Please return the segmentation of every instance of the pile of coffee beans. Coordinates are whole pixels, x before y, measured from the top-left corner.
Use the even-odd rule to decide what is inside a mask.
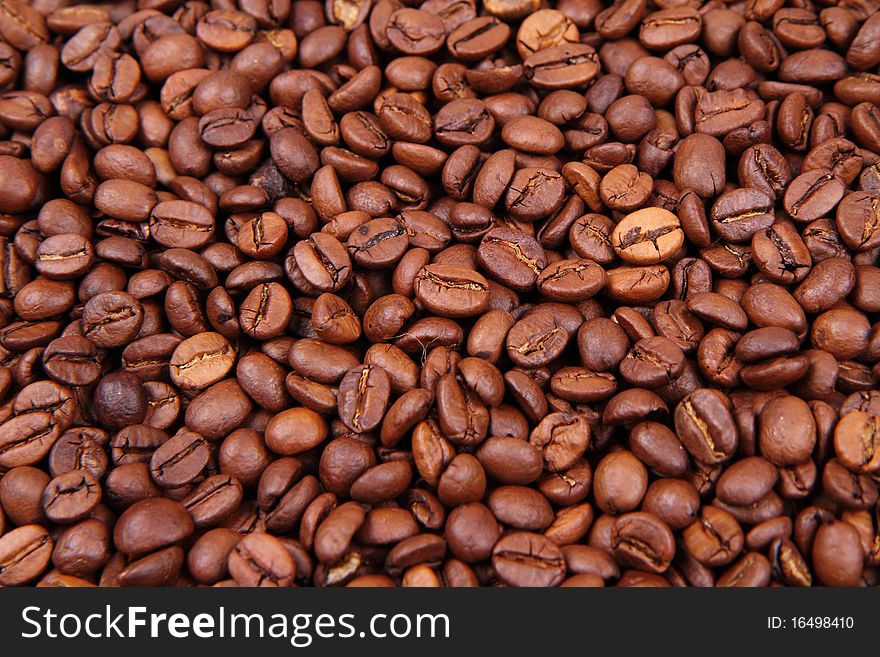
[[[0,0],[0,585],[99,586],[876,586],[880,580],[880,0],[828,0],[209,0]]]

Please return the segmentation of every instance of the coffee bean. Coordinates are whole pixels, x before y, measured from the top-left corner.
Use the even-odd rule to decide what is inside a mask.
[[[778,465],[794,465],[807,459],[815,446],[816,436],[815,422],[805,401],[792,396],[785,396],[769,401],[764,407],[759,416],[759,444],[762,454],[770,461]],[[780,432],[784,432],[786,436],[784,444],[779,442]]]
[[[207,465],[210,457],[210,451],[207,446],[207,442],[203,436],[194,432],[185,432],[176,435],[161,445],[152,455],[150,462],[150,472],[156,483],[165,488],[179,488],[193,482],[202,472]]]
[[[203,206],[190,201],[165,201],[158,204],[153,208],[150,219],[150,232],[153,239],[164,246],[175,248],[197,249],[206,245],[213,235],[215,222],[209,210]]]
[[[846,196],[838,206],[836,226],[843,241],[850,247],[858,251],[869,250],[880,244],[880,233],[878,233],[877,204],[877,198],[864,192],[856,192]]]
[[[12,586],[24,584],[38,577],[48,565],[52,554],[54,544],[46,529],[38,525],[23,525],[0,536],[0,580],[4,586]]]
[[[524,75],[526,79],[532,86],[542,89],[558,89],[568,87],[576,87],[584,85],[591,81],[599,71],[598,57],[593,47],[583,44],[569,44],[549,47],[534,53],[524,60]],[[560,66],[558,62],[565,62],[569,66]]]
[[[186,390],[200,390],[222,379],[231,369],[235,361],[235,353],[232,347],[224,337],[216,333],[204,332],[182,341],[173,352],[170,362],[170,375],[173,382]]]
[[[514,532],[498,541],[492,551],[492,561],[499,578],[510,586],[554,586],[559,584],[565,575],[565,563],[561,550],[550,540],[540,535],[526,532]]]
[[[393,219],[383,219],[379,218],[368,222],[358,227],[349,237],[347,244],[348,251],[355,263],[371,268],[379,268],[391,266],[401,258],[409,245],[409,241],[406,236],[406,229],[401,223]]]
[[[796,221],[806,222],[814,220],[833,209],[843,196],[844,186],[828,169],[815,169],[803,173],[792,180],[784,196],[783,202],[786,212]]]
[[[740,183],[746,186],[759,189],[774,198],[779,198],[792,178],[789,164],[778,150],[769,144],[759,143],[745,149],[740,158],[738,172]]]
[[[56,476],[72,470],[86,470],[100,480],[107,471],[109,460],[103,444],[99,440],[103,437],[105,441],[107,436],[94,438],[86,435],[81,435],[74,430],[64,434],[57,440],[49,454],[49,465],[50,473]]]
[[[647,486],[648,475],[647,470],[641,462],[630,452],[623,450],[606,456],[598,463],[594,476],[594,493],[596,500],[596,504],[603,512],[616,514],[631,511],[638,507],[644,497]]]
[[[620,364],[620,372],[622,377],[630,383],[636,386],[648,388],[653,388],[668,384],[683,373],[685,364],[685,356],[679,347],[670,339],[663,337],[651,337],[636,342],[630,351]]]
[[[650,572],[664,572],[675,555],[675,544],[670,530],[664,523],[651,514],[642,512],[635,512],[622,515],[613,524],[611,528],[610,543],[614,556],[625,564],[640,568]]]
[[[117,548],[126,554],[134,556],[148,553],[165,546],[171,545],[189,536],[193,529],[192,519],[180,503],[164,498],[142,500],[132,505],[121,515],[114,529],[113,540]]]
[[[57,234],[49,237],[41,243],[37,250],[35,266],[40,273],[48,278],[63,280],[76,278],[84,274],[91,266],[94,260],[94,250],[90,242],[84,237],[74,234]]]
[[[564,350],[567,345],[570,334],[559,318],[548,311],[543,312],[539,311],[522,319],[511,328],[507,336],[507,353],[511,360],[517,364],[526,367],[530,366],[537,367],[545,366],[557,358]]]
[[[760,270],[769,278],[775,282],[784,283],[798,282],[808,275],[811,262],[811,257],[808,249],[801,239],[793,225],[786,223],[780,223],[753,234],[752,247],[753,259]]]
[[[702,511],[699,519],[687,528],[682,534],[685,547],[692,557],[701,563],[711,566],[725,565],[732,562],[743,548],[744,538],[742,530],[734,517],[728,512],[713,506],[705,506]]]
[[[648,208],[631,213],[619,222],[612,233],[610,239],[616,253],[628,263],[640,265],[652,265],[667,259],[680,248],[685,238],[678,220],[672,213],[660,208]]]
[[[864,472],[872,472],[876,467],[875,463],[877,451],[878,428],[875,417],[861,411],[855,411],[844,416],[835,430],[834,438],[835,450],[842,463],[847,467],[855,471]]]
[[[415,293],[420,302],[442,316],[465,317],[478,314],[487,309],[489,302],[489,287],[485,279],[475,271],[456,265],[435,265],[424,266],[419,272],[415,281]]]
[[[293,311],[292,301],[286,289],[278,283],[267,283],[256,287],[251,291],[242,303],[239,310],[239,323],[246,334],[258,339],[267,339],[281,335],[292,317]]]
[[[139,332],[144,320],[143,307],[140,302],[125,292],[117,291],[98,294],[90,299],[83,308],[83,335],[100,348],[120,347],[128,343]]]
[[[726,180],[725,167],[725,151],[721,143],[714,137],[700,133],[695,133],[682,140],[675,155],[674,171],[675,183],[682,189],[691,189],[702,198],[711,198],[720,192],[723,188]]]
[[[756,188],[741,188],[721,195],[713,206],[710,213],[712,225],[721,237],[730,242],[745,242],[751,240],[752,236],[758,232],[769,227],[773,223],[772,204],[772,199],[763,192]]]
[[[81,520],[92,511],[101,501],[101,488],[99,483],[91,473],[83,470],[74,470],[55,477],[47,486],[42,497],[42,505],[47,518],[57,523],[66,524]]]
[[[583,416],[565,413],[552,413],[544,418],[532,432],[529,438],[529,442],[541,451],[545,466],[550,472],[556,472],[563,471],[573,466],[588,448],[590,440],[590,431],[589,426]]]
[[[368,431],[376,427],[381,420],[388,403],[390,383],[387,375],[382,368],[373,366],[362,366],[349,370],[340,384],[338,402],[340,416],[348,427],[358,432]]]
[[[229,553],[228,562],[229,573],[240,586],[282,587],[291,585],[296,571],[296,566],[293,558],[279,539],[263,532],[246,535]]]
[[[837,586],[854,586],[858,584],[863,561],[857,530],[851,525],[842,521],[833,521],[819,527],[816,533],[812,551],[812,558],[816,575],[820,582],[826,585]]]
[[[502,129],[502,138],[510,147],[531,153],[542,154],[552,154],[558,152],[564,145],[564,138],[561,131],[550,123],[541,118],[529,116],[522,116],[507,122]]]
[[[616,301],[624,303],[646,303],[658,300],[668,288],[670,280],[669,270],[664,265],[650,265],[646,266],[622,266],[606,271],[608,279],[605,289],[606,294]],[[651,246],[646,248],[655,255],[658,251],[651,242]]]
[[[684,446],[693,457],[704,463],[715,464],[728,460],[735,450],[737,442],[737,433],[733,418],[726,406],[723,395],[710,389],[699,389],[688,395],[677,405],[675,412],[675,424],[677,432]]]
[[[493,490],[488,499],[488,506],[498,520],[507,525],[516,529],[540,531],[546,529],[553,520],[553,512],[547,499],[539,492],[525,486],[502,486]]]

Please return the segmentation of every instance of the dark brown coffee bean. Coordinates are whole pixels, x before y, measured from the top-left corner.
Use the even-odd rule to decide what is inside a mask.
[[[419,272],[415,281],[415,293],[420,302],[438,315],[454,317],[465,317],[478,314],[487,309],[489,302],[489,289],[486,280],[475,271],[455,265],[442,265],[437,264],[424,267]]]
[[[128,343],[140,330],[144,317],[142,304],[130,295],[121,291],[98,294],[86,303],[83,312],[83,335],[100,348],[118,347]]]
[[[835,451],[841,462],[849,469],[860,472],[873,472],[876,468],[878,432],[877,417],[862,411],[854,411],[844,416],[835,429],[834,436]]]
[[[298,242],[287,257],[286,262],[289,278],[291,275],[290,266],[295,266],[299,276],[303,278],[305,283],[323,291],[334,292],[345,286],[352,274],[351,269],[351,260],[344,246],[334,237],[320,233],[314,233],[308,239]]]
[[[814,169],[801,174],[792,181],[785,193],[783,203],[786,211],[795,221],[806,222],[814,220],[827,213],[834,208],[843,196],[844,186],[828,169]]]
[[[738,437],[735,423],[722,394],[710,389],[699,389],[688,395],[677,405],[674,418],[676,430],[684,446],[693,457],[706,464],[716,464],[728,460],[732,455],[737,445]]]
[[[338,403],[340,416],[348,427],[357,432],[369,431],[378,426],[388,404],[390,383],[387,375],[382,368],[366,365],[351,369],[340,384],[339,399]]]
[[[877,215],[877,198],[864,192],[855,192],[844,197],[839,206],[836,215],[836,226],[841,238],[850,248],[860,251],[865,251],[875,248],[880,244],[880,233]]]
[[[491,135],[495,126],[495,121],[483,102],[475,99],[459,99],[448,103],[436,114],[434,121],[434,132],[439,142],[447,146],[478,145],[486,141]]]
[[[565,348],[571,335],[561,323],[559,318],[548,311],[544,312],[539,311],[522,319],[513,326],[507,336],[506,346],[508,355],[513,362],[524,367],[540,367],[548,364],[557,358]]]
[[[550,540],[540,535],[526,532],[514,532],[498,541],[492,551],[492,562],[500,579],[511,586],[555,586],[561,582],[565,574],[565,563],[561,550]]]
[[[757,188],[740,188],[721,195],[712,207],[710,215],[713,227],[722,238],[730,242],[743,242],[750,241],[753,235],[759,231],[767,228],[773,223],[772,204],[772,198]]]
[[[52,521],[62,524],[68,524],[82,519],[92,511],[101,501],[101,488],[99,483],[91,473],[83,470],[75,470],[56,476],[47,486],[42,497],[42,505],[47,518]]]
[[[292,556],[278,538],[264,533],[254,533],[246,536],[230,551],[227,563],[230,574],[240,586],[279,587],[291,586],[296,572],[296,565]]]
[[[636,512],[622,515],[613,524],[611,528],[610,545],[616,558],[626,564],[651,572],[664,572],[675,555],[675,542],[667,525],[649,513]]]
[[[132,556],[146,554],[162,547],[171,545],[187,537],[193,530],[192,520],[181,504],[165,498],[143,500],[131,506],[121,515],[114,529],[113,540],[117,548],[123,552]]]
[[[560,260],[543,269],[537,280],[537,288],[545,297],[554,301],[565,302],[573,302],[584,301],[590,298],[603,288],[606,282],[605,272],[595,263],[589,259],[576,258],[568,260]]]
[[[590,430],[585,418],[579,415],[562,413],[553,413],[544,418],[533,431],[530,436],[530,443],[541,450],[546,468],[552,472],[559,472],[572,467],[586,450],[590,441]]]
[[[723,145],[715,138],[701,133],[697,133],[688,136],[681,141],[675,156],[674,171],[675,183],[682,189],[686,188],[691,189],[702,198],[710,198],[716,195],[724,186],[726,178],[725,171],[725,155]]]
[[[651,337],[636,342],[630,351],[620,364],[620,372],[622,377],[633,385],[646,388],[653,388],[668,384],[683,373],[685,364],[685,356],[679,347],[670,339],[663,337]]]
[[[844,521],[833,521],[818,527],[812,549],[812,560],[817,578],[825,585],[836,586],[854,586],[858,584],[863,561],[857,529]]]
[[[49,564],[52,555],[54,544],[46,529],[38,525],[28,524],[9,531],[0,538],[0,581],[5,586],[12,586],[24,584],[37,578]]]

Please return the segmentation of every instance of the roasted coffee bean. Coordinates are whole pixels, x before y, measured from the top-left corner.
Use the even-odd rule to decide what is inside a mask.
[[[693,457],[702,463],[713,465],[726,461],[733,455],[738,443],[737,429],[723,394],[710,389],[697,389],[685,397],[676,408],[674,418],[677,432],[684,446]]]
[[[857,251],[868,251],[880,245],[880,221],[877,214],[877,197],[864,192],[855,192],[848,195],[841,201],[836,214],[836,226],[841,238],[847,246]]]
[[[610,527],[609,545],[616,559],[627,565],[651,572],[662,572],[667,569],[676,552],[675,543],[671,532],[667,525],[649,513],[636,512],[625,514],[617,518]]]
[[[420,302],[441,316],[458,317],[465,317],[478,314],[487,309],[490,301],[488,284],[483,276],[472,270],[457,265],[435,264],[421,268],[415,279],[414,291]]]
[[[401,258],[409,244],[403,224],[393,219],[379,218],[368,222],[358,227],[349,237],[347,244],[348,251],[355,263],[371,269],[387,267],[391,266]]]
[[[567,345],[570,334],[559,318],[548,310],[544,311],[539,310],[516,323],[509,331],[506,344],[508,357],[516,364],[525,367],[542,367],[554,361],[563,351]]]
[[[700,518],[687,528],[682,534],[684,545],[690,555],[699,562],[705,565],[714,566],[725,565],[732,562],[743,548],[744,542],[744,536],[741,528],[735,518],[728,512],[714,506],[706,506],[701,510]]]
[[[246,536],[229,552],[227,563],[230,575],[240,586],[279,587],[291,586],[296,572],[296,565],[293,558],[279,538],[263,533],[254,533]]]
[[[49,565],[54,545],[53,541],[46,529],[38,525],[28,524],[9,531],[0,538],[0,583],[5,586],[21,585],[37,578]]]
[[[100,348],[120,347],[128,343],[136,336],[144,321],[144,313],[142,304],[132,296],[122,291],[100,293],[92,298],[84,305],[82,319],[83,335]]]
[[[584,453],[590,444],[590,428],[585,418],[581,415],[568,413],[552,413],[544,418],[532,432],[529,438],[529,442],[541,451],[546,469],[552,472],[560,472],[572,467]]]
[[[539,535],[526,532],[514,532],[498,541],[492,551],[492,561],[496,572],[501,580],[511,586],[555,586],[561,582],[565,574],[565,561],[561,550],[551,540]]]
[[[608,279],[604,292],[616,302],[635,304],[647,303],[658,300],[666,291],[669,286],[670,280],[669,270],[663,265],[649,265],[645,266],[621,266],[606,271]],[[652,244],[648,250],[656,252]]]
[[[171,379],[173,383],[188,391],[203,389],[225,377],[234,364],[236,356],[233,348],[223,336],[217,333],[204,332],[182,341],[173,352],[169,365]]]
[[[49,475],[33,467],[27,466],[19,466],[9,471],[0,482],[0,503],[3,507],[10,521],[20,525],[43,522],[46,518],[42,506],[42,495],[50,481]]]
[[[90,242],[84,236],[63,233],[51,236],[41,242],[36,252],[36,260],[35,265],[39,273],[48,278],[60,280],[65,280],[79,277],[86,273],[94,261],[94,250]]]
[[[209,210],[200,204],[189,201],[166,201],[158,204],[153,208],[150,218],[150,236],[161,245],[173,248],[197,249],[206,245],[212,238],[215,224],[214,218]]]
[[[47,518],[52,521],[61,524],[68,524],[82,519],[94,510],[101,500],[101,488],[99,483],[90,472],[82,470],[74,470],[60,475],[49,482],[41,498],[43,508]]]
[[[832,210],[842,198],[844,191],[844,184],[828,169],[814,169],[803,173],[792,180],[783,197],[783,204],[787,213],[796,221],[803,222],[813,221]]]
[[[629,437],[629,444],[633,454],[654,471],[664,476],[679,476],[685,472],[687,465],[687,454],[676,435],[664,425],[656,422],[642,422],[631,429]]]
[[[606,455],[599,463],[594,474],[593,487],[597,505],[603,512],[615,514],[634,510],[641,502],[646,492],[648,475],[647,470],[641,462],[631,453],[625,450]]]
[[[808,249],[798,234],[794,226],[788,223],[781,222],[754,234],[752,240],[752,257],[758,267],[767,277],[775,282],[784,284],[798,282],[808,275],[811,264],[811,257]]]
[[[165,498],[143,500],[132,505],[120,516],[114,529],[113,540],[117,548],[126,554],[134,556],[148,553],[166,546],[175,544],[190,535],[193,530],[193,521],[180,503]]]
[[[858,584],[863,563],[863,556],[857,530],[850,524],[843,521],[835,520],[819,527],[816,531],[811,554],[815,575],[821,583],[831,586],[854,586]]]
[[[538,277],[548,264],[542,247],[535,239],[516,230],[500,227],[491,230],[482,237],[477,253],[478,261],[488,274],[500,282],[518,291],[527,291],[531,289]]]
[[[302,277],[304,283],[317,289],[330,292],[338,290],[345,286],[351,276],[351,260],[344,246],[334,237],[321,233],[314,233],[306,240],[299,241],[288,255],[285,263],[289,279],[294,273],[291,267],[295,267],[298,275]]]
[[[576,258],[567,260],[560,260],[543,269],[539,275],[537,281],[538,290],[548,299],[561,302],[573,302],[584,301],[592,297],[603,288],[607,280],[605,272],[593,261],[583,258]]]
[[[278,283],[265,283],[254,288],[248,295],[242,303],[239,310],[239,322],[244,332],[255,338],[263,340],[272,338],[281,335],[292,317],[293,307],[289,294],[285,288]]]
[[[631,264],[644,265],[655,264],[667,259],[679,249],[684,242],[684,236],[677,217],[670,212],[661,208],[647,208],[632,213],[619,222],[610,236],[610,241],[616,252],[622,259]]]
[[[691,189],[702,198],[710,198],[718,194],[723,188],[726,180],[724,147],[716,138],[700,133],[695,133],[682,140],[675,155],[674,170],[675,185],[683,189]]]
[[[185,432],[177,435],[162,444],[153,454],[150,460],[150,471],[153,478],[159,485],[168,488],[178,488],[191,483],[199,476],[208,464],[210,457],[210,451],[204,437],[194,432]]]
[[[598,57],[593,48],[584,44],[571,44],[569,45],[559,45],[544,49],[529,56],[524,63],[524,76],[534,87],[542,89],[557,89],[571,86],[575,87],[584,85],[591,81],[599,72]],[[570,67],[560,67],[559,62],[566,62]]]
[[[622,377],[631,384],[639,387],[650,388],[659,387],[670,383],[684,372],[685,356],[681,349],[670,339],[663,337],[652,337],[637,341],[630,351],[620,364],[620,372]]]
[[[378,426],[388,405],[390,384],[388,376],[382,368],[374,366],[366,365],[350,369],[340,384],[338,403],[340,417],[347,426],[357,432],[369,431]]]
[[[729,242],[748,242],[755,233],[767,228],[773,223],[772,198],[762,191],[756,188],[741,188],[722,194],[712,207],[710,215],[712,226],[723,239]]]

